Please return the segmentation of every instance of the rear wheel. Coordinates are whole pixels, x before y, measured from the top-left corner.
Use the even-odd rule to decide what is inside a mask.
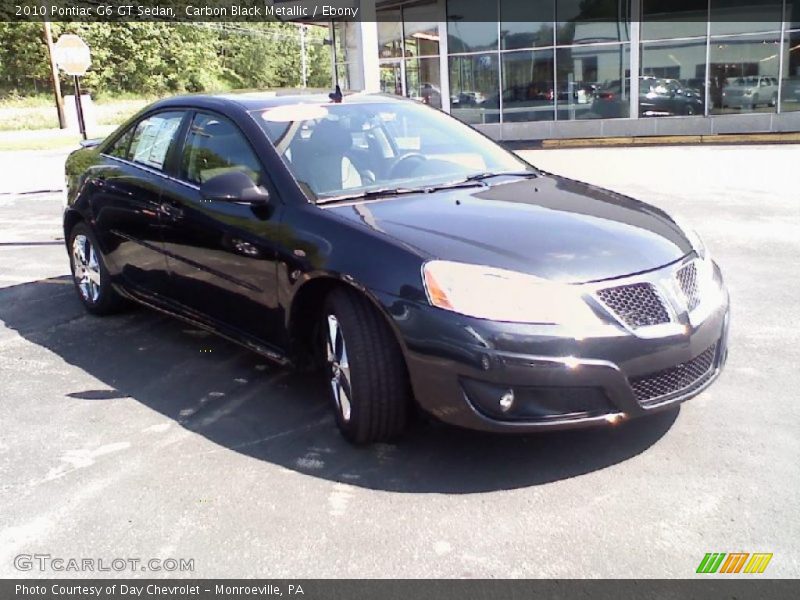
[[[104,260],[92,231],[84,222],[75,225],[70,232],[68,247],[70,254],[70,262],[74,285],[80,299],[86,310],[93,314],[100,315],[110,314],[119,310],[125,305],[124,299],[118,295],[111,285],[109,276]]]
[[[404,431],[406,425],[410,392],[402,352],[392,332],[382,316],[364,297],[345,289],[333,290],[326,300],[322,326],[324,355],[326,362],[325,370],[337,424],[342,434],[350,441],[358,444],[386,441],[396,437]]]

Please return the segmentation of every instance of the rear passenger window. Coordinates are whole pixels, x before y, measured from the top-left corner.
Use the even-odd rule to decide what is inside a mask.
[[[242,171],[251,177],[257,184],[261,184],[261,166],[255,154],[243,135],[233,123],[221,117],[207,114],[197,113],[194,118],[189,131],[182,158],[184,178],[199,185],[213,177],[231,171]]]
[[[141,121],[135,128],[129,152],[129,159],[133,161],[155,169],[162,169],[166,160],[167,154],[174,140],[184,114],[180,112],[166,112],[156,114]]]

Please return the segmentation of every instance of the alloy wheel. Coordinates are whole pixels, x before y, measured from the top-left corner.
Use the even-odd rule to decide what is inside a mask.
[[[343,421],[349,422],[351,417],[351,400],[352,394],[351,387],[350,368],[346,345],[339,320],[333,315],[327,315],[326,351],[327,361],[330,367],[331,379],[330,383],[337,409]]]
[[[87,236],[78,234],[74,239],[72,245],[72,258],[74,277],[83,299],[94,305],[99,299],[101,287],[101,273],[96,250]]]

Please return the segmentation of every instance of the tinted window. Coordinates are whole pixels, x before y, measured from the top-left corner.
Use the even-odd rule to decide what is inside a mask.
[[[135,162],[157,169],[162,169],[170,147],[174,140],[184,114],[180,112],[167,112],[156,114],[141,121],[135,128],[129,154],[129,158]]]
[[[707,30],[708,0],[643,0],[642,7],[642,39],[662,39],[704,36]]]
[[[555,18],[555,5],[553,1],[537,2],[525,2],[517,0],[501,0],[500,14],[503,21],[501,28],[501,45],[503,49],[510,49],[527,48],[537,46],[550,46],[554,45],[553,32],[553,22]]]
[[[189,181],[200,184],[217,175],[234,170],[242,171],[249,175],[256,183],[260,183],[261,166],[255,154],[238,128],[226,119],[214,115],[198,114],[194,118],[187,139],[182,160],[184,177]]]
[[[484,0],[447,0],[447,21],[449,52],[453,53],[497,49],[498,45],[498,11],[496,2],[488,2]]]
[[[627,41],[629,37],[629,30],[630,8],[628,0],[596,0],[589,2],[582,0],[560,0],[556,4],[558,27],[557,38],[559,44],[577,44],[612,41]]]

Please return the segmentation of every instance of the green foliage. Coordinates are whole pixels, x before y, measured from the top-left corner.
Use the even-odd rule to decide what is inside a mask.
[[[234,23],[216,24],[141,22],[81,23],[73,22],[52,24],[54,40],[62,33],[79,34],[92,49],[92,67],[82,79],[82,86],[97,98],[126,94],[153,96],[190,92],[216,91],[237,88],[299,87],[302,83],[299,33],[296,26],[288,23]],[[49,67],[41,23],[0,23],[0,96],[15,97],[50,92]],[[309,27],[307,37],[308,87],[328,87],[330,83],[330,47],[322,44],[329,32],[323,27]],[[69,78],[63,77],[62,84],[68,90]]]

